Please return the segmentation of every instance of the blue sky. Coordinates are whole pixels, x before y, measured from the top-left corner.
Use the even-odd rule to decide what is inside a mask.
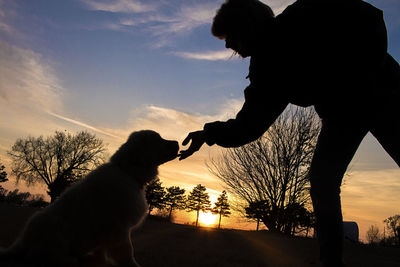
[[[205,122],[233,117],[243,102],[243,90],[247,84],[248,60],[232,56],[232,51],[224,49],[224,42],[213,37],[210,33],[211,22],[216,10],[223,1],[193,0],[149,0],[145,1],[129,0],[0,0],[0,158],[8,168],[9,162],[6,153],[17,138],[31,135],[35,136],[52,134],[56,130],[67,130],[73,132],[80,130],[93,131],[108,144],[111,153],[126,139],[130,131],[149,128],[159,131],[165,137],[182,141],[189,131],[200,129]],[[394,163],[371,136],[367,136],[352,163],[351,171],[343,190],[344,210],[345,218],[362,222],[364,229],[371,224],[381,225],[381,221],[389,216],[400,212],[397,208],[400,202],[400,173]],[[198,154],[182,162],[175,161],[162,166],[160,175],[166,185],[184,185],[188,187],[200,183],[206,185],[215,196],[223,187],[208,171],[204,164],[210,155],[218,155],[218,148],[204,147]],[[384,11],[389,35],[389,52],[400,61],[400,5],[398,0],[369,1]],[[278,14],[294,0],[264,0]],[[9,187],[15,186],[11,181]]]

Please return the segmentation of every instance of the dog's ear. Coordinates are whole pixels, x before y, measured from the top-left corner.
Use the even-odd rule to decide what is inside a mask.
[[[116,153],[112,156],[111,161],[123,167],[129,168],[132,166],[155,167],[172,159],[176,158],[179,149],[179,145],[177,141],[169,141],[164,139],[156,132],[149,130],[145,130],[143,131],[135,132],[131,134],[126,143],[123,144]]]
[[[111,161],[121,166],[130,168],[129,167],[134,165],[139,166],[152,166],[157,165],[156,158],[155,158],[160,148],[158,144],[162,139],[159,134],[153,131],[145,130],[143,131],[133,132],[129,137],[127,141],[118,149],[112,157]]]
[[[111,158],[110,161],[122,167],[127,167],[133,165],[137,165],[140,161],[142,155],[141,151],[140,142],[136,137],[135,133],[134,133],[129,136],[128,141],[121,145],[121,146],[114,154]]]

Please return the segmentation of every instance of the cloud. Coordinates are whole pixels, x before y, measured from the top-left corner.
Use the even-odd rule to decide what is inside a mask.
[[[176,140],[181,143],[188,133],[192,131],[201,130],[205,123],[220,120],[224,121],[234,116],[242,106],[243,102],[241,99],[230,99],[223,104],[218,112],[212,115],[202,114],[191,114],[172,109],[150,105],[132,111],[131,115],[131,119],[127,124],[126,128],[120,129],[120,133],[143,129],[151,129],[160,133],[163,138]],[[205,144],[200,150],[192,156],[182,161],[175,160],[160,167],[160,178],[168,185],[183,185],[187,187],[201,183],[211,189],[218,190],[222,190],[222,187],[217,179],[211,175],[204,163],[208,160],[210,156],[216,155],[220,152],[220,147],[214,146],[210,147]],[[188,147],[181,147],[182,150]]]
[[[129,129],[150,129],[155,130],[167,138],[183,139],[189,131],[200,130],[206,122],[218,120],[225,120],[235,114],[240,108],[242,104],[242,100],[236,99],[230,99],[223,104],[220,109],[215,115],[195,114],[189,114],[181,111],[150,105],[132,111],[131,116],[132,119],[127,124]]]
[[[179,36],[190,34],[195,30],[200,27],[211,24],[217,10],[224,1],[220,0],[216,1],[182,1],[171,3],[167,1],[153,1],[149,4],[135,0],[100,1],[88,0],[81,0],[92,10],[98,10],[116,13],[117,17],[114,21],[104,24],[103,27],[109,30],[127,32],[135,30],[139,30],[148,33],[156,40],[151,41],[150,48],[161,48],[170,45]],[[175,55],[187,58],[205,60],[222,60],[226,57],[224,54],[197,53],[179,52]],[[294,0],[272,0],[268,1],[262,1],[271,6],[271,7],[277,15],[282,12],[286,6],[294,2]]]
[[[210,24],[217,10],[223,2],[222,0],[214,1],[194,1],[188,2],[184,1],[171,3],[162,1],[152,1],[152,3],[144,3],[144,1],[132,0],[98,1],[92,0],[81,0],[90,10],[116,13],[120,13],[119,21],[114,24],[121,26],[140,26],[150,30],[156,35],[160,35],[170,33],[188,32],[202,25]],[[283,11],[286,6],[294,2],[294,0],[274,0],[266,1],[262,1],[271,6],[274,12],[278,14]],[[119,27],[113,27],[116,29]]]
[[[9,25],[1,21],[0,22],[0,31],[6,32],[6,33],[10,34],[14,32],[15,30]]]
[[[1,140],[0,154],[5,154],[5,148],[9,148],[16,138],[24,136],[28,134],[40,134],[52,132],[61,127],[55,125],[48,117],[47,112],[62,112],[64,91],[52,67],[43,59],[41,55],[31,50],[18,47],[7,42],[0,40],[0,111],[1,117],[0,124]]]
[[[10,21],[16,17],[17,17],[16,12],[16,8],[17,4],[12,1],[10,1],[0,0],[0,33],[4,33],[7,35],[16,37],[21,38],[21,33],[18,32],[14,27],[10,25]]]
[[[189,59],[202,60],[214,61],[221,60],[228,60],[236,57],[232,57],[234,56],[234,52],[231,50],[226,50],[228,49],[224,50],[216,51],[196,52],[174,52],[173,54],[183,58]]]
[[[140,1],[134,0],[126,0],[106,1],[84,0],[83,1],[91,10],[98,11],[102,11],[118,13],[137,13],[148,12],[154,10],[156,7],[153,5],[149,4],[145,4]]]
[[[260,1],[270,6],[272,10],[273,10],[275,15],[277,15],[281,13],[287,6],[295,2],[295,0],[262,0]]]
[[[175,33],[189,32],[198,27],[204,25],[211,24],[213,18],[216,10],[219,5],[213,2],[211,3],[204,3],[192,5],[183,6],[174,14],[170,18],[174,19],[168,22],[161,24],[156,27],[152,27],[153,34],[159,35]]]
[[[92,0],[81,0],[92,10],[99,10],[109,12],[117,13],[118,17],[115,21],[107,24],[106,28],[111,30],[120,31],[128,31],[134,28],[151,34],[156,38],[158,47],[164,46],[170,42],[171,38],[178,34],[190,33],[195,29],[204,25],[210,24],[217,8],[222,1],[194,2],[188,3],[184,1],[180,3],[174,3],[159,1],[152,4],[144,4],[138,1],[121,0],[110,2],[100,2]]]
[[[143,2],[135,1],[121,0],[109,2],[89,0],[83,0],[91,10],[101,10],[103,11],[117,13],[118,18],[110,23],[104,24],[104,27],[110,30],[128,32],[134,30],[139,30],[148,33],[155,39],[151,43],[150,48],[161,48],[169,45],[179,36],[190,34],[195,30],[200,27],[211,24],[217,10],[223,2],[222,0],[216,1],[186,1],[170,3],[161,1],[151,2],[151,4],[143,4]],[[205,60],[223,60],[228,57],[227,52],[211,54],[212,52],[203,53],[177,52],[176,55],[186,58]],[[282,12],[286,6],[294,2],[294,0],[272,0],[263,2],[271,6],[271,7],[277,15]]]
[[[140,26],[142,30],[150,32],[153,36],[166,38],[172,34],[179,34],[188,33],[201,26],[210,24],[215,13],[217,6],[213,3],[211,4],[199,4],[191,6],[182,6],[170,15],[161,13],[151,14],[147,14],[144,16],[139,16],[128,18],[123,18],[119,21],[122,26]]]
[[[0,40],[0,102],[2,107],[24,108],[46,110],[58,110],[62,105],[61,97],[63,91],[55,74],[51,67],[43,61],[40,55],[30,50],[21,48]]]
[[[32,112],[20,112],[15,108],[7,112],[7,109],[2,110],[0,106],[0,112],[5,111],[6,120],[0,121],[0,129],[4,135],[0,136],[0,154],[2,159],[7,157],[5,151],[10,149],[12,144],[17,137],[24,137],[28,135],[36,136],[53,134],[55,130],[65,130],[73,133],[82,130],[87,130],[99,134],[106,144],[110,153],[114,153],[117,148],[125,141],[131,132],[144,129],[150,129],[159,132],[163,138],[176,140],[181,143],[189,132],[202,129],[204,123],[216,120],[225,120],[233,116],[240,108],[242,104],[242,100],[236,99],[232,99],[225,102],[217,113],[212,115],[202,114],[191,114],[173,109],[151,105],[141,107],[134,110],[130,113],[130,118],[123,127],[115,128],[108,128],[103,125],[93,125],[83,121],[78,118],[72,119],[64,115],[59,115],[67,112],[56,113],[52,111]],[[200,151],[191,157],[182,161],[175,160],[161,166],[159,175],[166,185],[177,185],[189,188],[200,183],[212,190],[222,191],[222,187],[217,179],[211,175],[204,163],[208,160],[209,156],[219,152],[219,148],[215,146],[211,147],[204,145]],[[38,192],[44,193],[45,189],[41,188]]]

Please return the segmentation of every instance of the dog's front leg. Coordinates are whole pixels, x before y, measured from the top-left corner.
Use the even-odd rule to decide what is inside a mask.
[[[117,265],[118,266],[125,267],[140,267],[140,266],[136,261],[134,258],[133,249],[132,243],[129,235],[125,235],[123,240],[121,240],[107,247],[107,249],[106,256],[109,261]]]

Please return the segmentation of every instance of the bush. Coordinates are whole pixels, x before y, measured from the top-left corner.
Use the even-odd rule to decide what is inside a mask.
[[[148,218],[151,219],[164,222],[173,222],[173,216],[169,217],[169,213],[168,211],[164,209],[160,210],[156,209],[158,210],[153,215],[149,215]]]
[[[44,207],[48,205],[48,202],[45,201],[43,195],[33,195],[28,192],[19,192],[18,188],[12,191],[9,191],[0,186],[0,202],[3,202],[16,205],[18,206],[39,207]]]

